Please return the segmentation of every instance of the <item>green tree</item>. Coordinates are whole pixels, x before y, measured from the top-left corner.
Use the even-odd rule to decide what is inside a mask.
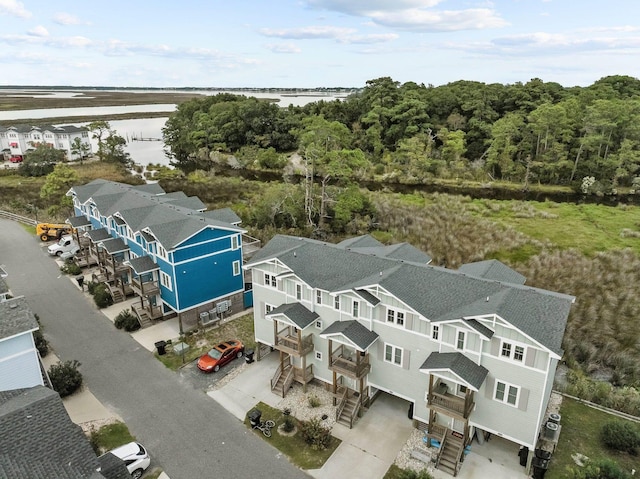
[[[49,202],[50,206],[48,212],[54,217],[61,209],[70,211],[73,206],[71,197],[66,196],[66,194],[72,186],[79,183],[79,177],[76,171],[65,164],[60,163],[55,166],[52,172],[47,175],[45,182],[41,188],[40,193],[41,198]]]
[[[124,137],[118,135],[114,130],[109,132],[109,134],[105,139],[103,145],[103,155],[102,159],[107,162],[118,163],[128,166],[131,162],[130,154],[124,150],[127,143]]]
[[[87,128],[93,135],[92,137],[97,140],[98,144],[98,149],[97,154],[100,161],[104,161],[105,149],[105,138],[109,135],[111,131],[111,127],[109,122],[100,120],[99,121],[95,121],[88,124]]]
[[[79,157],[81,166],[83,163],[84,159],[90,151],[90,145],[82,141],[81,137],[76,137],[71,144],[71,153],[75,159]]]
[[[65,152],[54,148],[43,143],[37,145],[35,149],[28,151],[25,155],[24,160],[19,167],[19,173],[23,176],[44,176],[53,171],[55,165],[60,162],[64,161],[65,157]]]

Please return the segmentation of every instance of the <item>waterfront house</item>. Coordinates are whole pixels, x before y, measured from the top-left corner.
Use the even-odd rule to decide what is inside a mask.
[[[44,144],[52,148],[64,151],[68,160],[73,160],[79,157],[71,152],[72,145],[76,138],[80,138],[80,140],[88,149],[88,154],[91,155],[91,146],[88,129],[71,125],[61,126],[54,126],[50,125],[36,126],[17,125],[6,127],[0,126],[0,150],[6,159],[13,157],[22,157],[29,151],[35,149],[37,145]]]
[[[68,220],[77,230],[78,239],[86,250],[81,256],[86,262],[100,264],[100,273],[95,279],[108,285],[116,301],[134,293],[140,300],[132,307],[143,325],[160,318],[178,315],[182,325],[192,326],[217,320],[252,305],[250,283],[242,268],[244,258],[256,249],[258,242],[246,235],[246,231],[239,226],[240,218],[228,208],[209,211],[198,197],[189,197],[182,192],[166,193],[158,184],[130,185],[103,180],[96,180],[88,184],[71,188],[67,194],[72,197],[76,216]]]
[[[573,297],[524,285],[525,277],[496,260],[467,264],[456,270],[430,265],[430,257],[407,244],[385,246],[368,235],[333,244],[286,236],[276,236],[245,265],[253,277],[255,341],[277,350],[281,362],[271,382],[272,391],[283,397],[294,381],[304,385],[313,380],[322,382],[334,393],[337,420],[351,428],[377,394],[390,394],[406,400],[409,416],[426,431],[425,439],[438,445],[437,466],[455,475],[474,434],[481,440],[490,433],[534,450],[552,389],[556,367],[563,353],[561,343]]]

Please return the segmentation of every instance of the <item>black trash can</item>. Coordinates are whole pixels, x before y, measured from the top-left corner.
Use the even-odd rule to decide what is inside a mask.
[[[254,427],[260,424],[261,416],[261,411],[257,409],[253,409],[248,415],[248,417],[250,421],[251,426]]]
[[[254,362],[254,353],[255,353],[253,349],[249,349],[245,350],[245,359],[246,363],[250,364],[250,363]]]
[[[81,289],[82,290],[83,290],[84,276],[85,275],[78,275],[80,276],[76,276],[76,278],[75,278],[78,284]]]
[[[536,449],[535,452],[535,456],[540,459],[550,460],[552,456],[552,452],[542,449]]]
[[[154,344],[157,350],[158,354],[158,355],[162,355],[166,354],[166,349],[165,349],[167,344],[166,341],[162,340],[163,341],[159,341]]]
[[[520,466],[524,466],[523,467],[527,465],[528,455],[529,455],[529,451],[528,447],[521,447],[518,454],[519,456],[520,462],[519,460]]]
[[[533,468],[533,479],[543,479],[546,473],[549,466],[549,459],[542,459],[538,457],[534,457],[532,462]]]

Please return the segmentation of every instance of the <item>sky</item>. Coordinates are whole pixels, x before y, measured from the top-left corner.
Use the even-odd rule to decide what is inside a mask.
[[[460,80],[507,84],[538,78],[566,86],[586,86],[607,75],[640,76],[640,0],[211,0],[113,0],[98,2],[23,0],[0,0],[0,85],[53,85],[132,87],[255,87],[270,88],[363,87],[367,81],[385,76],[401,83],[408,82],[436,86]]]

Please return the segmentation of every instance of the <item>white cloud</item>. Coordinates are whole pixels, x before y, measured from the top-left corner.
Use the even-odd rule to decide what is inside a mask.
[[[22,18],[30,18],[32,15],[30,11],[26,10],[23,4],[15,0],[0,0],[0,14],[15,16]]]
[[[454,11],[433,11],[412,9],[392,13],[384,12],[373,12],[369,15],[377,24],[398,29],[418,31],[448,31],[475,30],[502,27],[508,24],[490,9],[473,9]]]
[[[49,32],[48,31],[44,26],[40,25],[39,25],[28,31],[28,35],[39,37],[45,37],[49,36]]]
[[[89,25],[90,23],[82,20],[78,17],[72,14],[64,12],[59,12],[54,15],[53,20],[56,23],[62,25]]]
[[[400,36],[391,32],[387,34],[375,34],[353,35],[349,35],[339,40],[343,43],[356,44],[368,44],[383,43],[395,40]]]
[[[429,8],[438,5],[443,0],[307,0],[307,4],[313,7],[359,16],[367,16],[371,12],[399,11],[417,8]]]
[[[285,29],[275,29],[263,28],[258,31],[263,35],[269,37],[296,39],[335,39],[342,38],[350,34],[355,33],[356,29],[327,26],[309,26],[307,27]]]
[[[284,44],[269,44],[265,45],[266,48],[275,53],[301,53],[302,50],[297,46],[293,44],[289,43]]]

